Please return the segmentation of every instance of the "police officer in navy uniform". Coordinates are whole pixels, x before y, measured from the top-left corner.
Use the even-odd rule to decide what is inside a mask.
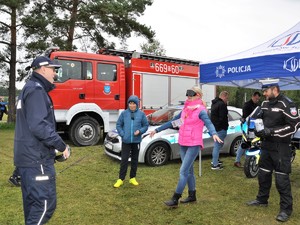
[[[292,135],[296,132],[300,125],[300,120],[296,106],[290,99],[281,94],[277,81],[263,83],[262,87],[264,96],[266,97],[266,100],[262,102],[261,106],[264,129],[255,134],[262,139],[261,148],[261,155],[259,163],[260,170],[258,174],[259,190],[256,199],[247,203],[250,206],[267,206],[269,197],[270,190],[272,183],[272,173],[274,170],[275,176],[275,181],[276,187],[280,195],[280,211],[276,218],[277,221],[283,222],[287,221],[292,213],[293,209],[293,200],[289,175],[291,172],[291,153],[290,144]]]
[[[55,149],[61,152],[65,158],[69,157],[68,147],[56,132],[56,128],[52,101],[48,94],[54,87],[53,83],[56,75],[55,69],[61,66],[57,65],[47,57],[39,56],[33,62],[31,66],[33,70],[30,80],[27,81],[19,96],[17,103],[17,112],[15,133],[14,146],[14,163],[17,168],[22,180],[21,184],[25,222],[26,225],[44,224],[50,219],[54,212],[56,207],[56,183],[54,163],[55,161]]]

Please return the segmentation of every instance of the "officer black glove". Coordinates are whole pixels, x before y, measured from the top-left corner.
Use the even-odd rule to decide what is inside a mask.
[[[267,137],[272,136],[270,135],[274,134],[274,130],[272,128],[268,128],[266,126],[263,130],[256,132],[258,131],[255,131],[255,135],[258,137],[264,138]]]

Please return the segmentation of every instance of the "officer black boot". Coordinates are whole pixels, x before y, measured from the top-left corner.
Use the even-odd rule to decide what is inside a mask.
[[[281,222],[285,222],[288,220],[292,213],[293,209],[293,200],[291,191],[291,187],[290,182],[289,175],[284,173],[275,172],[275,183],[278,191],[280,195],[280,213],[277,215],[276,220]]]
[[[173,208],[178,207],[178,201],[181,196],[182,195],[175,192],[173,196],[169,201],[165,201],[164,203],[169,207]]]
[[[192,191],[188,191],[188,197],[186,199],[180,200],[180,203],[189,203],[196,202],[196,190]]]

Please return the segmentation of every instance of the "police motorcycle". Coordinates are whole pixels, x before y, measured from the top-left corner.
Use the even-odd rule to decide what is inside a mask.
[[[241,125],[242,129],[242,139],[241,148],[245,150],[245,156],[246,154],[244,165],[244,172],[247,178],[253,178],[257,176],[259,169],[258,163],[259,161],[261,149],[260,148],[260,138],[255,136],[254,131],[255,127],[254,126],[254,120],[250,118],[249,117],[248,121],[242,121]]]
[[[260,158],[261,150],[260,144],[261,144],[260,138],[255,136],[255,130],[258,131],[264,129],[263,123],[261,117],[261,112],[259,105],[247,119],[246,121],[241,121],[242,131],[242,139],[241,148],[245,150],[245,154],[246,156],[244,166],[244,173],[247,178],[254,178],[257,176],[259,169],[258,163]],[[293,138],[290,145],[291,151],[291,162],[293,162],[295,158],[296,154],[296,150],[299,146],[297,148],[298,141],[296,141]]]

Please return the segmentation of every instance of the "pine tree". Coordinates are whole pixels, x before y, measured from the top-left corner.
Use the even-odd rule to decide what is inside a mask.
[[[1,15],[0,28],[0,42],[1,46],[0,57],[0,66],[4,74],[9,74],[8,88],[9,92],[8,105],[8,123],[12,123],[15,122],[16,116],[15,102],[16,98],[16,87],[15,85],[16,79],[17,50],[20,46],[17,41],[17,36],[19,29],[23,26],[20,23],[20,18],[22,17],[24,10],[30,1],[18,0],[12,0],[8,1],[4,0],[0,0],[0,11]],[[3,85],[7,85],[6,83]]]

